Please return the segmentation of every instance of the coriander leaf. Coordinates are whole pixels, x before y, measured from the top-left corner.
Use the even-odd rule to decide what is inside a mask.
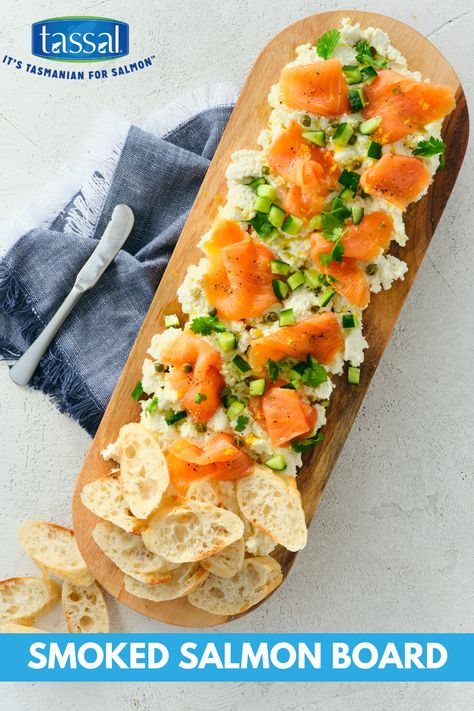
[[[317,444],[321,443],[325,437],[322,433],[318,433],[318,434],[306,439],[295,442],[292,443],[292,447],[295,452],[301,453],[306,451],[310,449]]]
[[[279,373],[280,369],[278,364],[274,361],[270,359],[268,359],[267,364],[267,369],[269,377],[270,382],[273,383],[277,380]]]
[[[340,262],[342,261],[344,253],[344,246],[341,241],[341,236],[336,241],[330,253],[326,254],[319,254],[319,259],[322,266],[329,267],[333,261]]]
[[[374,68],[384,68],[387,64],[387,59],[378,56],[374,48],[370,46],[366,40],[360,40],[356,45],[356,60],[361,64],[372,66]]]
[[[323,237],[324,235],[325,239],[331,242],[335,242],[341,239],[346,234],[347,230],[346,228],[340,227],[336,227],[331,231],[333,232],[327,233],[327,234],[323,232]]]
[[[412,152],[416,156],[428,157],[440,154],[440,161],[439,170],[443,170],[445,166],[445,154],[446,144],[440,139],[431,136],[428,140],[420,141]]]
[[[131,397],[136,401],[138,401],[141,396],[144,392],[141,380],[139,380],[131,394]]]
[[[334,52],[338,43],[340,37],[340,33],[337,29],[332,29],[322,35],[319,39],[316,45],[317,54],[324,59],[328,59]]]
[[[224,332],[226,328],[225,324],[220,321],[217,317],[213,316],[202,316],[196,318],[192,320],[190,327],[191,331],[194,333],[202,335],[209,335],[214,332]]]
[[[273,232],[274,228],[268,221],[265,214],[261,213],[257,213],[255,217],[247,221],[253,228],[262,239],[266,238]]]
[[[155,396],[149,400],[145,409],[146,413],[149,415],[153,414],[153,413],[156,409],[158,405],[158,398],[159,397]]]
[[[309,367],[308,366],[302,375],[301,380],[303,384],[309,387],[316,388],[321,384],[327,381],[328,378],[327,373],[324,367],[318,363],[312,363]]]
[[[249,420],[249,418],[248,417],[243,415],[239,415],[237,419],[236,423],[234,427],[235,431],[239,432],[239,433],[243,432]]]

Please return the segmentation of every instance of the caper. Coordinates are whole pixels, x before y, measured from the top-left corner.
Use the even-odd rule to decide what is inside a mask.
[[[217,315],[217,309],[214,307],[212,307],[209,311],[209,316],[214,317]]]
[[[372,263],[366,267],[366,273],[371,276],[375,275],[377,271],[378,268],[376,264]]]
[[[310,311],[313,313],[315,313],[319,312],[320,308],[319,305],[315,304],[314,304],[310,307]]]
[[[195,426],[198,433],[204,433],[207,431],[207,427],[206,423],[197,422]]]
[[[239,447],[243,447],[245,444],[245,440],[244,438],[237,435],[235,435],[234,438],[234,443]]]
[[[275,312],[270,312],[266,314],[265,314],[263,318],[263,319],[265,323],[269,323],[277,321],[279,317],[277,313]]]
[[[154,368],[155,372],[159,373],[164,372],[165,368],[165,367],[162,363],[158,362],[155,362],[154,364]]]
[[[311,118],[309,115],[305,114],[302,118],[301,120],[301,124],[306,127],[310,127],[311,125]]]
[[[188,373],[192,372],[193,368],[191,364],[189,363],[184,363],[182,367],[184,372],[187,373]]]
[[[360,168],[361,166],[361,162],[359,161],[355,161],[352,166],[353,169],[356,170]]]
[[[261,170],[263,176],[269,174],[270,170],[269,166],[264,165]]]
[[[350,145],[354,145],[357,141],[357,136],[358,135],[354,134],[349,138],[348,143]]]

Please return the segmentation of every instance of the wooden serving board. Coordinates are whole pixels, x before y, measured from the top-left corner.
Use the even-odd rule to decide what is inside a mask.
[[[129,595],[123,588],[123,575],[113,563],[104,556],[91,537],[91,532],[98,520],[80,501],[80,492],[85,484],[110,472],[110,465],[101,458],[100,452],[109,443],[116,440],[120,426],[139,419],[139,406],[129,396],[141,374],[141,366],[153,335],[162,329],[164,313],[181,313],[175,294],[190,264],[197,262],[202,255],[196,245],[201,236],[208,230],[225,195],[225,170],[235,149],[256,147],[256,138],[266,123],[269,112],[267,96],[272,85],[277,82],[282,66],[293,58],[296,46],[316,40],[323,32],[338,26],[344,17],[350,17],[364,27],[379,27],[387,32],[393,44],[407,58],[409,67],[435,82],[450,85],[456,93],[457,107],[445,122],[443,134],[447,147],[447,167],[435,179],[428,195],[409,209],[406,216],[406,228],[410,239],[407,246],[399,250],[392,247],[391,252],[402,257],[408,264],[409,270],[403,282],[396,282],[390,290],[374,296],[364,318],[364,333],[369,343],[360,386],[352,387],[339,378],[328,412],[324,443],[318,446],[298,475],[298,485],[302,495],[307,522],[311,521],[339,453],[345,441],[417,272],[456,180],[466,149],[469,122],[465,96],[458,77],[437,49],[419,33],[397,20],[378,14],[355,11],[338,11],[315,15],[295,23],[278,34],[261,52],[247,80],[167,268],[115,390],[77,481],[73,503],[73,523],[79,547],[89,567],[101,585],[124,604],[150,617],[179,626],[206,627],[226,622],[228,618],[209,614],[194,607],[184,599],[161,603],[142,600]],[[286,576],[296,555],[280,548],[276,554]]]

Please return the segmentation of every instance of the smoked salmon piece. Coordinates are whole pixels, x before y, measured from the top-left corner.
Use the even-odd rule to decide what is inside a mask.
[[[384,144],[396,141],[434,121],[443,118],[452,111],[455,105],[455,98],[452,90],[449,86],[420,82],[389,69],[381,70],[372,83],[364,87],[364,94],[367,103],[363,111],[364,118],[379,116],[382,120],[374,135],[374,139]]]
[[[363,189],[367,194],[383,198],[403,210],[425,190],[431,181],[431,176],[423,160],[417,157],[387,153],[362,174],[360,183]]]
[[[275,258],[273,252],[265,245],[252,239],[249,234],[243,231],[237,223],[229,220],[220,220],[212,231],[210,239],[205,243],[209,266],[203,282],[208,302],[216,308],[219,316],[224,319],[239,320],[260,315],[277,300],[272,287],[271,261]]]
[[[343,350],[344,340],[339,322],[333,312],[325,312],[325,313],[308,318],[292,326],[284,327],[269,335],[257,339],[251,344],[250,359],[253,366],[257,371],[261,369],[267,364],[268,358],[277,361],[287,357],[298,359],[304,359],[308,354],[312,354],[320,363],[327,364],[333,363],[339,353]]]
[[[344,258],[350,258],[362,261],[370,261],[378,257],[381,251],[388,247],[393,230],[393,222],[391,216],[383,211],[377,211],[366,214],[358,225],[350,224],[345,227],[346,231],[341,240],[344,250]],[[314,255],[330,253],[333,247],[333,243],[325,239],[321,233],[314,233],[311,237],[311,243]]]
[[[231,480],[237,479],[247,475],[252,471],[254,464],[253,460],[236,446],[229,435],[221,433],[213,435],[203,448],[200,447],[184,438],[177,439],[171,446],[166,456],[171,482],[178,488],[184,484],[200,479]]]
[[[279,387],[272,387],[262,396],[251,399],[250,407],[256,420],[267,432],[273,445],[279,447],[287,445],[294,439],[312,434],[317,422],[317,411],[302,399],[296,391]]]
[[[274,172],[291,185],[284,193],[282,197],[282,206],[287,212],[303,218],[318,212],[322,209],[324,199],[335,186],[341,171],[334,161],[332,153],[327,149],[310,143],[304,140],[302,127],[296,122],[292,121],[288,129],[279,135],[271,145],[268,152],[268,162]]]
[[[220,354],[208,343],[203,339],[191,333],[183,332],[163,348],[161,356],[164,364],[175,366],[169,376],[171,385],[176,391],[182,407],[193,417],[199,421],[205,423],[214,415],[220,405],[220,393],[226,384],[219,370],[222,362]]]
[[[343,258],[341,262],[332,261],[330,265],[326,267],[321,265],[316,255],[315,261],[318,269],[323,273],[328,274],[337,280],[331,285],[337,292],[343,296],[353,305],[363,309],[368,305],[370,298],[370,292],[364,271],[359,265],[356,259],[348,258]]]
[[[306,111],[328,117],[334,117],[348,112],[350,108],[348,97],[348,86],[342,71],[342,66],[337,58],[307,64],[288,66],[284,67],[280,76],[280,89],[285,104],[294,109]]]

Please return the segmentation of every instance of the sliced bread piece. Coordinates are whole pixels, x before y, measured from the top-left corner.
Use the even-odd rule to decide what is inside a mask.
[[[222,615],[236,615],[244,612],[268,596],[281,582],[283,577],[280,565],[271,557],[246,558],[241,569],[233,578],[222,578],[211,574],[199,589],[190,594],[188,598],[191,604],[210,613]]]
[[[194,562],[216,553],[242,537],[244,526],[240,518],[227,510],[216,507],[211,504],[188,500],[184,500],[179,503],[171,506],[164,511],[155,515],[150,522],[150,526],[142,533],[143,542],[148,549],[170,561],[177,563]]]
[[[49,610],[59,599],[60,587],[54,580],[32,577],[25,577],[21,578],[12,578],[0,581],[0,624],[11,623],[26,625],[34,624],[35,619]]]
[[[198,480],[191,482],[186,493],[186,498],[188,499],[205,503],[210,503],[215,506],[219,506],[219,495],[218,482],[202,480]]]
[[[62,601],[64,613],[68,631],[72,633],[107,633],[109,630],[109,620],[107,608],[101,589],[95,582],[88,586],[79,586],[65,581],[63,586],[62,595]]]
[[[172,572],[169,580],[157,585],[148,586],[143,584],[132,578],[126,576],[124,579],[125,590],[129,593],[137,597],[147,599],[156,602],[161,602],[186,596],[198,588],[204,582],[208,575],[208,573],[196,563],[182,564]]]
[[[41,568],[45,568],[59,577],[79,585],[87,585],[92,583],[94,579],[80,553],[72,529],[66,528],[53,523],[27,520],[22,523],[19,530],[19,539],[22,546],[31,557]]]
[[[236,486],[238,504],[243,515],[255,528],[259,529],[289,550],[296,551],[305,547],[307,540],[307,531],[301,497],[293,478],[276,474],[266,467],[256,466],[252,474],[239,480]]]
[[[275,540],[261,530],[249,524],[249,528],[244,537],[246,551],[251,555],[256,556],[264,556],[268,555],[276,548],[277,544]]]
[[[146,548],[141,537],[127,532],[109,522],[100,522],[93,530],[92,535],[96,543],[110,560],[124,573],[146,584],[154,584],[159,583],[169,578],[169,571],[177,566],[165,560],[160,556],[153,553]]]
[[[39,628],[28,626],[30,625],[24,625],[12,623],[6,623],[0,626],[0,633],[17,633],[24,634],[22,633],[40,634],[44,634],[48,631]]]
[[[124,498],[134,516],[140,519],[146,519],[159,505],[163,495],[169,484],[169,475],[166,460],[160,446],[149,431],[139,423],[132,423],[122,427],[120,431],[119,444],[120,482]]]
[[[118,526],[128,533],[138,534],[146,524],[132,515],[128,505],[123,497],[121,486],[117,476],[105,476],[91,482],[83,487],[81,494],[81,500],[84,506],[94,513],[97,516]]]
[[[234,576],[241,568],[243,564],[245,552],[245,546],[244,539],[242,538],[228,546],[218,553],[201,560],[201,566],[210,573],[218,577],[228,578]]]

